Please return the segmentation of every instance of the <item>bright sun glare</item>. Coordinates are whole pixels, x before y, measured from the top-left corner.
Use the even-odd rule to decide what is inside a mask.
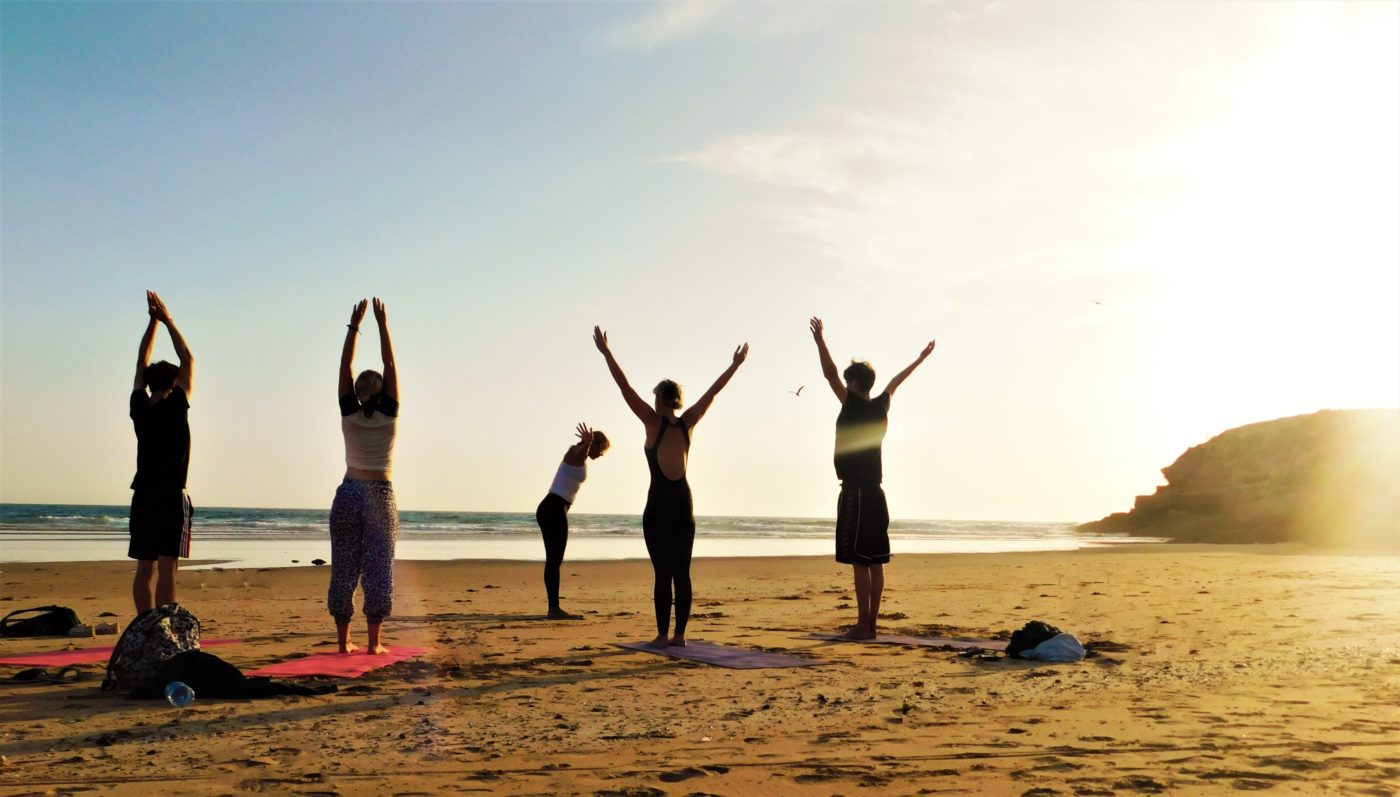
[[[1384,46],[1358,46],[1356,37],[1384,37],[1383,31],[1324,25],[1315,13],[1292,18],[1272,48],[1231,91],[1226,113],[1181,145],[1182,191],[1166,207],[1130,257],[1150,265],[1155,292],[1156,360],[1165,372],[1191,375],[1158,397],[1165,417],[1184,430],[1275,417],[1326,407],[1395,406],[1400,400],[1394,365],[1400,358],[1396,312],[1400,286],[1396,173],[1400,175],[1400,130],[1394,104],[1374,101],[1400,92],[1392,56]]]

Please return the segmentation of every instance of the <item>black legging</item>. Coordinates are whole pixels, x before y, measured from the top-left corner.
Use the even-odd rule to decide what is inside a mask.
[[[560,566],[563,560],[568,538],[568,512],[570,503],[551,492],[542,500],[537,509],[536,518],[542,533],[545,549],[544,580],[550,609],[559,609]]]
[[[665,636],[668,629],[674,583],[675,635],[683,635],[689,618],[692,600],[690,567],[695,531],[691,494],[686,480],[653,484],[643,515],[644,539],[654,571],[654,601],[658,636]]]

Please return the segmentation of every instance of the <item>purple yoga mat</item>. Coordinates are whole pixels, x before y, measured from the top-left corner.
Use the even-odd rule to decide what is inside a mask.
[[[0,664],[16,665],[67,666],[75,664],[99,662],[109,659],[114,647],[113,646],[23,654],[0,658]],[[241,640],[214,639],[216,640],[201,640],[200,648],[213,646],[239,643]]]
[[[844,641],[881,644],[894,644],[947,649],[977,649],[1003,651],[1007,645],[1007,641],[957,637],[918,637],[895,635],[880,635],[870,640],[850,640],[840,634],[814,633],[801,638],[837,641]]]
[[[418,656],[430,650],[426,648],[406,647],[390,647],[389,652],[378,655],[369,654],[362,651],[350,654],[335,652],[318,653],[274,664],[246,672],[250,676],[268,676],[285,677],[308,676],[330,676],[348,678],[355,678],[368,672]]]
[[[727,646],[692,640],[684,647],[654,647],[644,642],[612,643],[617,647],[734,669],[782,668],[811,666],[825,663],[821,661],[783,654]]]

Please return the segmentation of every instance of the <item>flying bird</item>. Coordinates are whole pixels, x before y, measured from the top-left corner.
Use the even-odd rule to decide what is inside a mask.
[[[796,396],[800,396],[801,391],[805,388],[805,385],[799,387],[796,391],[788,391]]]

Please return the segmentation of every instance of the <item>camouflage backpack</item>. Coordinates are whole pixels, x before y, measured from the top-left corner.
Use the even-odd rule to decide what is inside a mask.
[[[182,652],[199,649],[200,622],[192,613],[177,604],[166,604],[143,612],[134,619],[120,637],[109,660],[107,674],[101,689],[108,691],[118,688],[132,689],[152,677],[165,661]]]

